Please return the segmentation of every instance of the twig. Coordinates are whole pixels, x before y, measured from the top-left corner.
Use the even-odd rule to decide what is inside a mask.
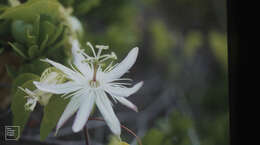
[[[87,122],[84,128],[84,132],[86,145],[90,145],[89,137],[88,133]]]
[[[140,138],[131,130],[125,126],[124,125],[120,125],[122,126],[120,127],[124,129],[131,134],[136,137],[137,140],[139,145],[142,145],[142,142]],[[103,121],[104,123],[104,119],[100,118],[91,118],[87,119],[90,120]]]

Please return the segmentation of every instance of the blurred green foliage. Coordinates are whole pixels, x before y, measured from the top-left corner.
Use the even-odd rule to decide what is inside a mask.
[[[87,21],[82,21],[85,29],[85,37],[83,42],[89,41],[95,44],[102,44],[110,46],[110,50],[115,52],[118,56],[119,59],[126,55],[129,50],[136,46],[140,39],[141,33],[140,29],[138,26],[138,10],[133,1],[121,0],[102,0],[99,5],[92,9],[87,14],[83,16],[79,16],[80,20],[85,19]]]
[[[98,6],[99,4],[100,6],[101,0],[59,0],[59,2],[60,2],[66,7],[72,7],[74,10],[75,15],[82,15],[86,14],[92,9]]]
[[[210,46],[217,60],[223,68],[225,72],[226,71],[227,71],[228,62],[227,47],[227,37],[225,33],[224,34],[220,32],[216,31],[215,32],[214,30],[209,32],[209,38]]]
[[[160,61],[167,61],[171,55],[171,48],[175,46],[173,45],[176,45],[176,38],[175,40],[172,34],[163,21],[157,20],[153,20],[149,26],[149,31],[151,34],[151,38],[153,53],[156,59]]]
[[[150,129],[147,133],[143,138],[143,144],[146,145],[190,145],[191,143],[190,138],[188,134],[190,128],[191,129],[193,126],[193,122],[188,116],[181,113],[177,111],[174,111],[169,117],[168,119],[164,119],[160,121],[159,120],[159,125],[155,128]]]
[[[146,44],[152,52],[153,55],[151,60],[158,64],[167,75],[166,79],[170,80],[184,92],[187,103],[191,108],[193,113],[193,119],[181,120],[176,119],[172,124],[181,127],[176,129],[171,128],[169,121],[162,121],[158,120],[157,122],[163,122],[161,127],[156,126],[148,131],[144,138],[144,144],[154,145],[159,144],[172,144],[176,145],[185,144],[193,144],[187,134],[187,128],[193,128],[197,133],[200,144],[205,145],[229,145],[229,123],[227,67],[227,41],[225,21],[225,6],[224,1],[210,1],[200,0],[196,1],[186,0],[167,1],[149,0],[142,0],[148,10],[146,15],[149,16],[146,23],[149,31],[148,45]],[[169,133],[175,130],[180,130],[184,129],[178,133],[181,137],[183,133],[186,135],[185,139],[173,142],[175,135]],[[200,87],[200,83],[204,81],[199,78],[205,79],[207,86]],[[169,120],[174,117],[165,116],[160,120]]]
[[[184,57],[190,59],[188,58],[192,58],[195,55],[197,50],[201,47],[202,47],[203,43],[203,37],[200,31],[196,30],[192,30],[188,32],[185,37],[183,49]]]

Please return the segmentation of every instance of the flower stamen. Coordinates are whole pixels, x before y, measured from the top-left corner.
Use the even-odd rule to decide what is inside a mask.
[[[87,44],[91,49],[93,53],[93,54],[96,58],[97,56],[94,49],[93,45],[89,42],[87,42]]]
[[[98,88],[100,85],[101,84],[97,81],[92,80],[90,81],[89,82],[90,87],[94,88]]]

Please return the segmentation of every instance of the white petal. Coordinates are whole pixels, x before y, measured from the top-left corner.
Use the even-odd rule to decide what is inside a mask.
[[[52,93],[57,94],[65,94],[70,93],[82,88],[81,86],[73,82],[69,82],[61,84],[47,84],[34,81],[33,83],[34,83],[37,88],[43,91]]]
[[[96,96],[96,102],[97,106],[99,109],[99,110],[103,116],[106,122],[111,130],[114,134],[119,135],[121,134],[121,130],[120,123],[114,112],[110,101],[104,92],[103,91],[100,95]]]
[[[83,103],[82,101],[80,107],[78,111],[72,127],[72,130],[75,132],[79,132],[84,126],[87,121],[90,114],[94,105],[95,97],[94,99],[93,93],[86,94],[86,92],[83,97],[84,97]]]
[[[41,61],[43,61],[49,63],[55,67],[60,70],[65,74],[71,79],[76,80],[80,80],[78,73],[77,73],[65,66],[61,64],[48,59],[45,59]]]
[[[133,104],[133,103],[126,99],[122,97],[115,97],[118,101],[131,109],[135,110],[134,111],[138,112],[138,107],[137,109],[136,105]]]
[[[82,63],[83,60],[84,62],[85,58],[80,52],[79,54],[80,49],[80,45],[77,39],[71,39],[70,41],[72,45],[72,50],[71,48],[73,57],[73,62],[82,74],[87,77],[90,76],[91,72],[90,66],[86,63]]]
[[[80,104],[82,101],[84,97],[84,96],[81,95],[83,94],[80,94],[77,96],[72,97],[70,101],[66,107],[62,115],[57,124],[56,129],[56,133],[64,123],[76,112],[80,105]]]
[[[108,85],[105,87],[104,87],[106,91],[107,92],[112,96],[128,97],[129,96],[133,94],[139,90],[143,85],[143,82],[139,82],[139,83],[135,85],[131,88],[125,88],[119,87]]]
[[[107,78],[112,79],[120,78],[123,74],[124,74],[133,66],[136,61],[139,49],[140,48],[136,47],[132,49],[128,54],[124,60],[120,63],[113,69],[107,73]]]

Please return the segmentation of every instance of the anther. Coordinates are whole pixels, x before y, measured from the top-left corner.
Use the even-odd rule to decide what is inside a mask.
[[[111,54],[111,58],[116,59],[117,59],[117,55],[113,52]]]
[[[103,45],[96,45],[95,47],[99,49],[101,49],[105,50],[109,49],[109,46]]]

